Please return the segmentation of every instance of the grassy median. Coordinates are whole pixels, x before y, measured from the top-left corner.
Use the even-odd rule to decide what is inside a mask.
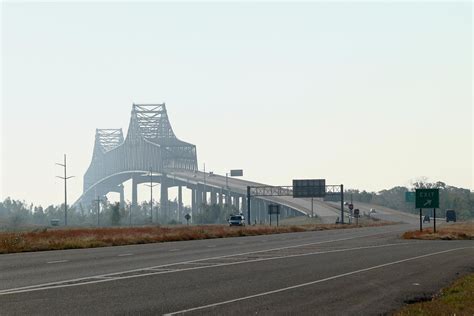
[[[426,316],[443,315],[470,316],[474,315],[474,274],[469,275],[459,279],[450,286],[444,289],[430,301],[421,302],[405,306],[402,310],[395,314],[395,316]]]
[[[437,227],[437,231],[435,234],[432,227],[428,228],[424,228],[422,232],[418,231],[420,230],[414,231],[405,232],[402,237],[406,239],[412,239],[435,240],[474,240],[474,222],[469,222],[467,223],[460,223],[444,225]]]
[[[0,254],[22,252],[52,250],[72,249],[127,245],[164,242],[171,241],[180,241],[219,238],[262,235],[295,232],[314,231],[334,229],[344,229],[357,227],[353,225],[316,224],[309,225],[273,226],[260,226],[230,227],[223,225],[179,226],[170,226],[166,227],[156,226],[111,228],[80,228],[58,229],[44,228],[26,232],[6,232],[0,233]],[[390,222],[368,222],[361,223],[358,227],[379,226],[391,224]]]

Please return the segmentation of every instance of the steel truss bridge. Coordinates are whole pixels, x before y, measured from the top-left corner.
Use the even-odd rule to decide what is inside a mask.
[[[183,219],[183,188],[191,190],[191,208],[193,213],[200,212],[203,204],[232,205],[242,212],[247,211],[250,204],[252,211],[252,218],[248,217],[249,222],[261,222],[267,219],[266,211],[268,203],[276,203],[281,205],[283,217],[291,215],[311,215],[311,199],[293,199],[289,194],[257,195],[248,200],[247,187],[261,186],[264,184],[232,178],[227,178],[222,175],[198,171],[198,165],[196,145],[178,139],[173,130],[167,112],[165,103],[160,104],[133,104],[127,136],[124,137],[122,129],[96,129],[95,140],[91,163],[84,176],[83,193],[73,205],[90,208],[94,200],[102,198],[112,191],[120,194],[120,204],[124,205],[125,196],[123,183],[132,179],[132,192],[131,196],[132,208],[136,208],[138,203],[137,186],[142,183],[160,183],[160,211],[162,216],[180,221]],[[315,199],[315,214],[332,223],[338,215],[338,208]],[[172,187],[178,187],[178,210],[176,214],[170,214],[168,189]]]

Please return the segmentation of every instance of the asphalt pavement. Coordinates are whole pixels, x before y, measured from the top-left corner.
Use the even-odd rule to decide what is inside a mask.
[[[470,241],[421,241],[400,239],[401,232],[417,227],[405,224],[379,227],[245,237],[88,249],[0,255],[0,315],[85,315],[130,314],[151,315],[164,314],[247,315],[251,314],[340,315],[376,315],[389,313],[399,308],[408,301],[432,295],[459,275],[474,271],[474,243]]]

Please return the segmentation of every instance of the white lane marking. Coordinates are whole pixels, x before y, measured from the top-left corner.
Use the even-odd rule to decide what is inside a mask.
[[[458,248],[441,251],[409,258],[399,260],[366,268],[332,276],[326,278],[282,288],[275,290],[264,292],[235,299],[220,302],[196,307],[165,314],[163,316],[168,316],[190,312],[209,308],[250,299],[282,292],[303,287],[320,283],[344,277],[373,270],[397,264],[415,260],[432,256],[464,249],[474,249],[474,247],[461,247],[463,248]]]
[[[56,260],[58,261],[53,261],[47,262],[47,264],[51,264],[62,263],[70,261],[68,260]]]
[[[119,254],[118,257],[128,256],[132,256],[134,254],[132,253],[125,253],[123,254]]]
[[[225,266],[273,260],[306,256],[350,251],[375,248],[388,247],[402,245],[410,245],[414,242],[409,242],[405,243],[400,243],[350,248],[331,250],[300,254],[277,256],[266,258],[259,258],[255,259],[238,261],[214,264],[202,263],[207,265],[195,267],[166,270],[162,272],[158,272],[142,273],[135,275],[121,276],[119,275],[130,272],[120,272],[107,274],[56,282],[24,287],[0,290],[0,295],[4,295],[27,292],[43,290],[59,288],[75,286],[98,283],[106,281],[134,278],[153,275],[187,271],[194,270]],[[190,261],[140,269],[130,270],[132,272],[159,269],[168,269],[174,265],[189,264],[201,264],[202,259],[198,260]],[[90,279],[101,279],[99,280],[80,282],[82,280],[87,280]],[[74,284],[60,284],[62,283],[79,282]]]
[[[215,245],[209,245],[206,247],[211,248],[213,248],[217,246]]]
[[[180,250],[180,249],[170,249],[169,252],[181,251]]]

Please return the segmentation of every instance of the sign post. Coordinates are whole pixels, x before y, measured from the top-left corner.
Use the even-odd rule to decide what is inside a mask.
[[[277,228],[279,225],[279,219],[280,209],[280,205],[276,204],[272,204],[268,205],[268,212],[270,219],[270,226],[272,226],[271,224],[272,214],[276,214],[277,216]]]
[[[352,222],[352,218],[354,206],[352,203],[352,202],[348,205],[349,211],[350,209],[349,216],[349,224],[353,223]]]
[[[439,189],[435,189],[416,189],[415,194],[416,195],[415,202],[415,207],[420,209],[420,214],[419,212],[420,220],[420,233],[422,230],[422,208],[433,208],[434,212],[434,218],[436,218],[435,209],[439,207]],[[434,220],[434,232],[436,232],[436,228],[435,219]]]

